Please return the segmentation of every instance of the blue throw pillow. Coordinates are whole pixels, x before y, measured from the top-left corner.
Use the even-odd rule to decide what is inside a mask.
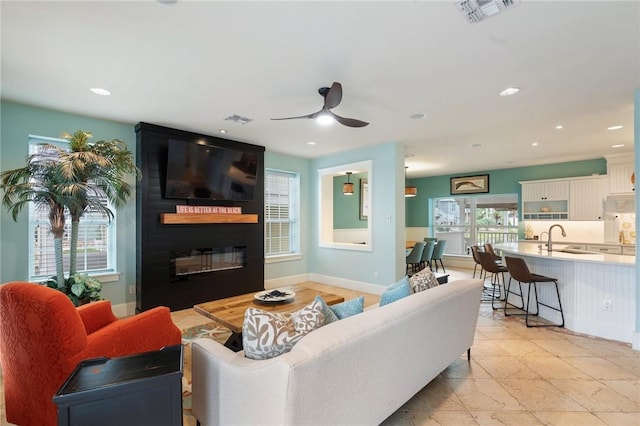
[[[322,311],[324,315],[325,319],[324,323],[325,325],[339,320],[339,319],[333,311],[329,307],[321,296],[316,296],[314,300],[315,301],[319,301],[321,305]]]
[[[337,319],[343,319],[356,314],[363,312],[364,308],[364,296],[360,296],[360,297],[347,301],[337,304],[329,306],[330,310],[339,318]],[[325,321],[326,324],[326,318]]]
[[[382,294],[380,299],[379,306],[385,305],[410,295],[411,293],[411,288],[408,277],[406,276],[402,278],[402,279],[388,287],[386,291]]]

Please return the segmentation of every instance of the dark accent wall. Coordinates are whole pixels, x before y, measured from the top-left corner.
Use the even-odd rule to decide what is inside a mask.
[[[137,185],[136,202],[136,311],[141,312],[157,306],[167,306],[172,310],[190,308],[195,304],[264,289],[264,147],[145,123],[138,123],[136,127],[137,153],[137,164],[143,175]],[[189,201],[164,198],[168,139],[178,139],[190,141],[202,141],[219,146],[257,152],[259,160],[254,201]],[[180,280],[171,280],[171,253],[175,251],[227,246],[247,246],[244,268],[217,271],[204,274],[191,275]],[[177,204],[241,207],[243,213],[258,214],[258,223],[172,224],[160,224],[160,213],[175,213]]]

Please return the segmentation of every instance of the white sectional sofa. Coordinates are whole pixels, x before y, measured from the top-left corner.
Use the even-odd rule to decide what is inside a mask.
[[[194,415],[202,425],[298,425],[377,425],[393,413],[448,366],[468,350],[473,343],[483,283],[479,280],[458,280],[414,294],[384,306],[378,307],[324,326],[301,339],[290,352],[268,360],[253,360],[210,339],[196,339],[192,346],[192,406]]]

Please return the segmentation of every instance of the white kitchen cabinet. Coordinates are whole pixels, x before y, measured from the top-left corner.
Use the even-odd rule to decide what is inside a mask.
[[[634,174],[633,154],[624,154],[622,155],[618,155],[606,156],[607,162],[607,172],[609,179],[609,192],[613,194],[620,193],[627,193],[634,192],[635,186],[634,182],[632,182],[632,177]]]
[[[522,198],[523,202],[536,201],[558,201],[567,200],[569,197],[569,181],[563,180],[557,181],[524,183],[522,183]]]
[[[521,182],[523,219],[528,220],[564,220],[568,219],[569,188],[569,180],[550,180],[548,181],[539,181]]]
[[[606,177],[602,176],[595,176],[591,177],[571,179],[569,183],[569,220],[603,220],[605,193],[606,195]]]

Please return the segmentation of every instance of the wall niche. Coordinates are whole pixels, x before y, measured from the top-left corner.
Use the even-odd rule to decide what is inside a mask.
[[[167,306],[172,310],[191,308],[195,304],[264,289],[264,147],[146,123],[138,123],[135,128],[137,137],[137,165],[143,174],[136,186],[136,313],[158,306]],[[231,190],[221,190],[220,195],[209,198],[175,198],[167,197],[167,165],[169,145],[179,141],[203,147],[244,153],[242,162],[237,159],[229,160],[229,172],[221,173],[219,165],[225,155],[219,154],[215,159],[203,160],[201,155],[193,155],[193,161],[204,163],[197,167],[208,167],[206,175],[212,186],[228,185]],[[177,206],[233,207],[241,209],[242,214],[210,214],[206,217],[195,213],[177,214]],[[255,174],[242,165],[245,157],[250,157]]]

